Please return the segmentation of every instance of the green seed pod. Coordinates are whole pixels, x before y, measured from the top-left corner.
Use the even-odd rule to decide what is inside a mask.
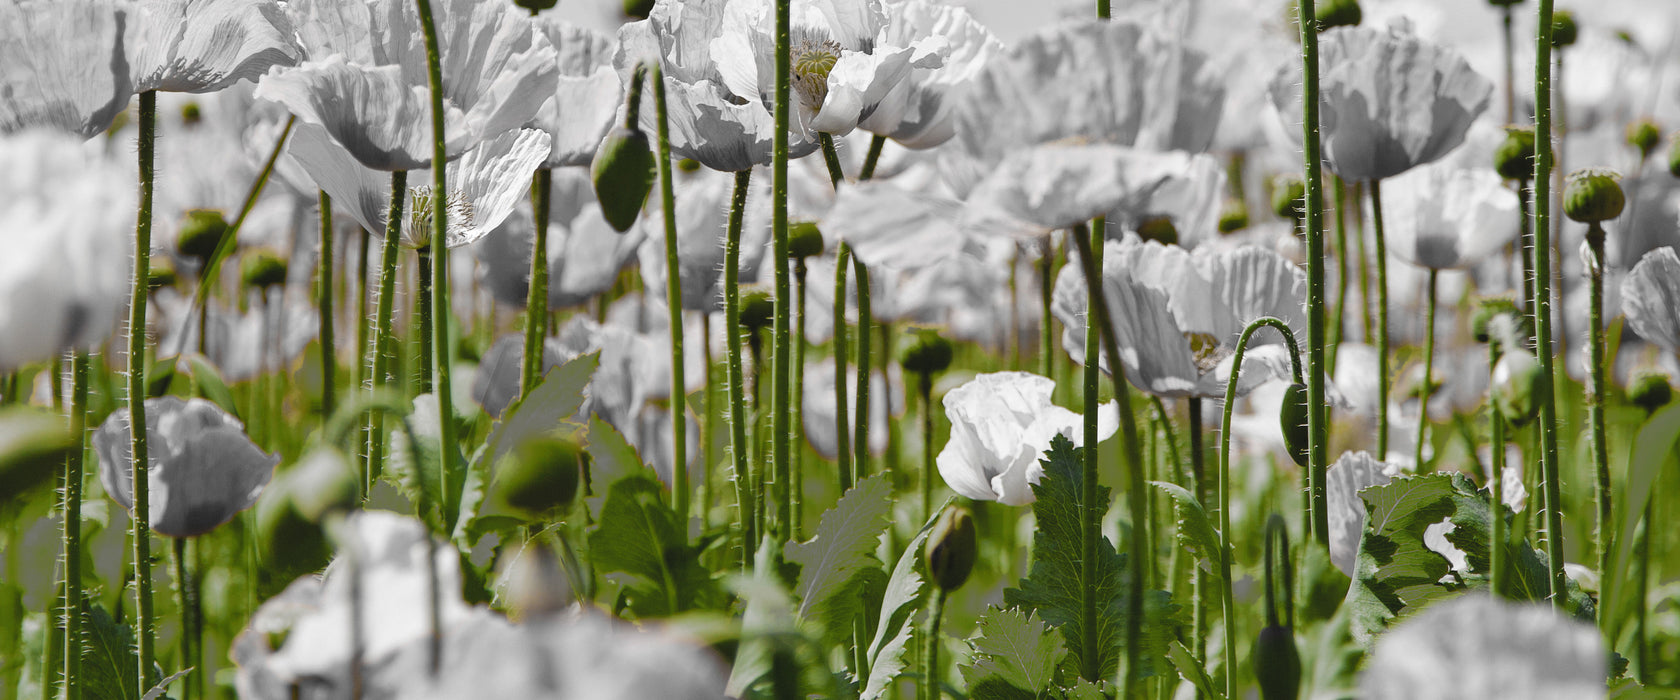
[[[1668,168],[1670,173],[1673,177],[1680,178],[1680,132],[1676,132],[1671,138],[1670,146],[1668,154]]]
[[[592,182],[604,217],[616,231],[625,232],[635,223],[652,190],[657,171],[655,159],[649,138],[639,127],[640,103],[646,69],[645,65],[639,63],[633,71],[628,89],[626,117],[625,123],[610,130],[598,149],[591,166]]]
[[[788,235],[789,259],[799,259],[812,257],[821,254],[826,246],[823,237],[815,222],[804,221],[790,224]]]
[[[182,105],[180,115],[183,125],[188,126],[194,126],[200,123],[202,119],[202,113],[200,105],[195,101],[189,101]]]
[[[769,292],[762,289],[746,289],[742,291],[740,302],[740,324],[750,332],[755,332],[769,326],[773,319],[774,301]]]
[[[1492,373],[1492,392],[1495,405],[1508,423],[1517,428],[1527,425],[1536,415],[1549,387],[1538,361],[1532,353],[1523,348],[1512,348],[1503,352]]]
[[[1319,33],[1336,26],[1358,26],[1363,20],[1362,10],[1357,0],[1324,0],[1315,5],[1315,15]]]
[[[1506,127],[1504,140],[1497,146],[1494,155],[1494,167],[1501,177],[1510,180],[1526,181],[1533,179],[1535,164],[1535,131],[1528,127]]]
[[[1575,44],[1578,38],[1578,27],[1572,12],[1567,10],[1554,11],[1551,44],[1554,49],[1561,49]]]
[[[1521,315],[1513,300],[1505,297],[1492,297],[1482,299],[1477,302],[1477,307],[1472,319],[1472,333],[1477,342],[1486,343],[1493,339],[1490,328],[1494,318],[1501,315],[1509,315],[1513,316]]]
[[[1180,239],[1176,227],[1170,218],[1162,216],[1149,218],[1141,222],[1137,228],[1137,232],[1144,241],[1154,241],[1167,245],[1177,245]]]
[[[165,287],[174,287],[178,282],[178,275],[173,265],[167,258],[153,257],[148,272],[148,293],[154,293]]]
[[[687,173],[699,172],[701,165],[697,160],[689,158],[682,158],[677,161],[676,166],[678,170]]]
[[[1279,176],[1272,181],[1273,188],[1271,200],[1273,211],[1278,217],[1298,223],[1304,219],[1305,213],[1304,203],[1305,193],[1305,185],[1300,179],[1287,176]]]
[[[1627,392],[1628,401],[1633,404],[1642,408],[1650,414],[1672,402],[1673,391],[1666,376],[1658,372],[1646,371],[1634,375]]]
[[[977,558],[977,533],[970,511],[965,507],[954,505],[945,509],[929,534],[924,547],[924,562],[933,581],[944,591],[951,592],[961,587],[966,581]]]
[[[541,11],[551,9],[556,6],[558,0],[514,0],[515,5],[534,14]]]
[[[1246,204],[1239,200],[1229,200],[1222,209],[1218,225],[1219,232],[1224,234],[1233,232],[1247,228],[1249,224],[1249,216]]]
[[[953,347],[951,342],[941,336],[933,329],[919,329],[903,336],[900,345],[899,360],[905,370],[921,374],[932,375],[943,372],[950,366],[953,356]]]
[[[176,249],[182,256],[198,260],[201,264],[212,256],[228,232],[229,226],[221,211],[209,209],[193,209],[187,211],[176,238]]]
[[[1659,127],[1651,119],[1642,119],[1629,124],[1626,130],[1626,137],[1628,144],[1639,151],[1642,159],[1650,157],[1660,143],[1661,135]]]
[[[496,476],[496,488],[505,503],[535,519],[541,519],[570,505],[576,494],[581,477],[583,450],[576,442],[552,436],[539,436],[524,441],[515,449],[512,460],[505,465]]]
[[[1262,700],[1293,700],[1298,697],[1301,673],[1301,664],[1292,631],[1286,627],[1275,625],[1264,627],[1258,636],[1252,655],[1254,669],[1259,686]]]
[[[1299,467],[1308,465],[1310,433],[1308,422],[1308,392],[1305,384],[1295,383],[1286,389],[1280,410],[1280,426],[1286,447],[1292,459]]]
[[[287,262],[279,253],[270,249],[258,249],[245,254],[241,261],[241,274],[242,284],[247,288],[265,289],[285,283],[287,275]]]
[[[623,0],[622,7],[624,13],[627,17],[637,19],[646,19],[651,12],[655,4],[655,0]]]
[[[1590,168],[1576,171],[1569,176],[1564,193],[1564,211],[1569,218],[1577,222],[1593,224],[1615,219],[1621,214],[1625,206],[1625,195],[1619,183],[1620,175],[1610,169]]]

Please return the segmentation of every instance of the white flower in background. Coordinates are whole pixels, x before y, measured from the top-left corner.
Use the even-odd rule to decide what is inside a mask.
[[[731,205],[734,178],[720,172],[698,172],[680,184],[676,191],[679,275],[683,309],[715,313],[723,312],[724,292],[723,285],[727,218]],[[758,178],[749,191],[740,234],[738,267],[739,279],[750,282],[759,278],[763,261],[770,255],[770,197],[769,178]],[[663,234],[645,237],[637,255],[647,293],[661,299],[666,298],[667,258]],[[649,213],[653,220],[662,221],[662,205],[658,205]]]
[[[1487,168],[1457,168],[1447,162],[1422,166],[1386,181],[1383,189],[1388,211],[1386,232],[1388,249],[1395,256],[1412,264],[1435,270],[1470,267],[1502,249],[1520,232],[1517,194],[1506,187],[1497,173]]]
[[[1326,501],[1330,554],[1333,564],[1345,574],[1351,577],[1355,575],[1355,560],[1364,528],[1366,515],[1365,504],[1358,494],[1367,487],[1389,484],[1393,477],[1400,473],[1398,467],[1379,461],[1365,451],[1343,453],[1327,471]]]
[[[884,4],[887,20],[879,35],[879,44],[886,46],[913,46],[936,53],[941,60],[938,66],[912,68],[858,123],[859,129],[891,139],[911,149],[929,149],[949,141],[955,134],[954,116],[959,96],[979,73],[991,56],[1002,51],[1004,46],[964,8],[929,0],[905,0]]]
[[[199,309],[192,309],[192,295],[161,293],[154,296],[159,314],[151,317],[163,337],[157,346],[160,352],[170,356],[201,351],[226,381],[236,382],[254,378],[266,372],[290,367],[319,332],[319,316],[310,292],[294,286],[286,290],[270,289],[250,298],[259,301],[243,312],[213,299],[207,300]],[[203,325],[205,339],[200,344],[198,315],[208,313]]]
[[[917,269],[951,258],[961,251],[968,239],[962,224],[963,204],[936,192],[910,191],[890,181],[865,181],[839,189],[833,206],[818,224],[827,239],[846,242],[854,255],[872,269],[881,264],[903,269]]]
[[[1029,486],[1041,480],[1044,471],[1040,460],[1056,434],[1063,435],[1081,447],[1084,438],[1081,415],[1051,404],[1054,380],[1025,372],[1000,372],[981,375],[944,395],[943,402],[952,427],[950,439],[935,460],[942,478],[956,493],[978,500],[993,500],[1009,505],[1028,505],[1036,499]],[[1098,409],[1099,439],[1107,439],[1118,427],[1117,405],[1111,401]]]
[[[801,414],[805,438],[816,453],[827,459],[836,459],[838,454],[835,383],[836,374],[834,362],[810,362],[805,367]],[[870,371],[870,386],[868,449],[872,456],[884,455],[887,447],[890,416],[902,415],[905,409],[904,382],[897,362],[890,364],[891,392],[889,397],[887,377],[878,368]],[[858,370],[854,364],[849,366],[846,378],[848,417],[856,415],[856,391]],[[847,435],[847,445],[855,445],[855,436]],[[848,423],[849,430],[857,427]]]
[[[125,243],[132,234],[134,189],[130,171],[102,154],[102,143],[86,143],[73,135],[37,128],[0,137],[0,206],[0,231],[6,231],[6,252],[0,256],[0,372],[9,372],[29,363],[47,360],[67,348],[91,348],[110,336],[127,304],[130,262]]]
[[[1511,602],[1472,592],[1450,600],[1439,602],[1404,620],[1380,636],[1360,678],[1361,696],[1375,700],[1410,698],[1556,700],[1604,697],[1607,654],[1598,632],[1590,623],[1571,619],[1547,604]]]
[[[550,310],[580,306],[610,288],[617,280],[620,271],[634,260],[645,234],[639,222],[623,234],[613,230],[603,217],[586,171],[579,169],[560,169],[553,171],[546,257],[549,268],[548,302]],[[495,231],[472,246],[480,265],[476,276],[498,303],[523,308],[528,297],[531,254],[535,235],[532,209],[523,200]]]
[[[615,122],[623,92],[622,82],[613,65],[613,56],[618,47],[613,37],[559,20],[552,13],[537,16],[532,20],[556,51],[557,86],[554,95],[543,104],[530,125],[546,131],[552,139],[553,150],[543,165],[549,168],[590,165],[597,148]]]
[[[1662,347],[1669,352],[1680,352],[1680,258],[1672,247],[1663,247],[1647,253],[1624,279],[1621,287],[1622,307],[1630,325],[1639,336]]]
[[[0,133],[10,133],[34,126],[52,127],[87,138],[106,130],[129,103],[133,90],[130,67],[124,57],[123,28],[131,20],[126,7],[102,0],[40,0],[0,3],[0,72]]]
[[[221,90],[241,80],[255,80],[275,66],[293,66],[303,53],[294,42],[294,29],[282,6],[274,0],[140,0],[126,25],[125,47],[135,93],[150,91],[201,93]]]

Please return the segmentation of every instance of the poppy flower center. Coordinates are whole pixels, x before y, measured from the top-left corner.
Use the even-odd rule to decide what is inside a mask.
[[[405,231],[405,238],[409,238],[416,248],[423,248],[430,244],[430,238],[434,205],[432,198],[432,189],[428,186],[410,188],[411,209],[411,222],[409,231]],[[453,190],[448,193],[444,203],[447,215],[446,224],[458,230],[468,229],[472,227],[474,218],[474,205],[461,190]]]
[[[828,77],[841,54],[842,49],[838,42],[828,37],[796,30],[790,50],[790,57],[792,85],[802,105],[813,114],[820,110],[828,93]]]

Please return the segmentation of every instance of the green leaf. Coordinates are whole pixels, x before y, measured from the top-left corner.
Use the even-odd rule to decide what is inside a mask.
[[[922,563],[922,550],[936,518],[950,504],[951,498],[933,511],[934,515],[909,542],[896,564],[883,592],[878,624],[868,651],[869,671],[860,700],[876,700],[884,695],[906,667],[903,657],[910,640],[915,612],[920,609],[924,594],[924,580],[917,569]]]
[[[197,387],[198,394],[212,402],[237,419],[240,415],[233,395],[219,371],[203,355],[193,354],[188,356],[187,360],[190,373]]]
[[[838,643],[851,634],[851,621],[863,612],[863,599],[857,593],[858,578],[867,570],[879,570],[881,564],[874,554],[888,525],[891,506],[891,486],[882,475],[874,475],[859,482],[841,497],[834,507],[822,514],[816,535],[806,543],[790,543],[785,548],[786,560],[801,565],[796,591],[801,601],[797,614],[802,621],[821,625],[827,640]]]
[[[709,571],[700,565],[697,550],[689,545],[675,514],[662,500],[663,485],[653,477],[636,474],[619,479],[611,484],[598,521],[587,536],[591,559],[596,570],[618,580],[629,595],[631,610],[640,618],[665,616],[709,605],[718,599],[718,588]]]
[[[595,352],[577,357],[548,372],[528,396],[509,409],[495,425],[487,440],[486,463],[492,465],[528,438],[556,431],[564,421],[575,416],[587,397],[584,391],[599,364],[600,352]]]
[[[1075,668],[1084,668],[1087,654],[1093,654],[1098,679],[1116,675],[1123,649],[1129,592],[1125,588],[1125,556],[1118,553],[1106,536],[1098,541],[1093,587],[1097,606],[1096,649],[1089,651],[1082,649],[1083,623],[1081,616],[1083,591],[1080,499],[1083,479],[1082,451],[1063,435],[1054,437],[1044,465],[1044,476],[1033,488],[1036,498],[1033,508],[1037,526],[1032,545],[1032,566],[1028,576],[1020,581],[1019,587],[1004,590],[1005,604],[1036,612],[1066,637]],[[1141,621],[1140,678],[1170,673],[1166,650],[1181,622],[1178,608],[1164,591],[1149,591],[1143,602],[1145,619]],[[1089,517],[1100,518],[1107,509],[1109,489],[1097,487],[1098,510]]]
[[[1051,633],[1044,621],[1031,612],[1012,608],[993,608],[979,619],[975,636],[968,640],[973,650],[972,664],[960,667],[964,680],[976,689],[976,697],[981,697],[979,690],[982,685],[991,689],[983,697],[1012,697],[1017,695],[996,687],[999,682],[1021,692],[1021,697],[1034,697],[1049,688],[1067,651],[1060,637]]]
[[[16,406],[0,410],[0,509],[13,510],[14,501],[35,490],[42,489],[52,482],[57,471],[71,451],[79,446],[64,417],[44,410],[23,406]]]
[[[1223,699],[1223,694],[1215,690],[1212,682],[1201,665],[1181,642],[1175,641],[1169,647],[1169,659],[1181,678],[1191,683],[1199,692],[1202,696],[1216,700]]]
[[[1208,514],[1193,494],[1184,488],[1169,482],[1151,481],[1150,484],[1172,497],[1177,505],[1178,541],[1196,560],[1201,569],[1212,576],[1215,582],[1221,579],[1222,568],[1217,565],[1216,553],[1220,550],[1217,530],[1212,526]],[[1226,554],[1231,555],[1228,548]]]
[[[1339,610],[1324,624],[1318,627],[1316,635],[1308,634],[1308,643],[1302,646],[1303,683],[1301,697],[1348,700],[1358,697],[1358,669],[1365,656],[1365,649],[1352,637],[1351,628],[1354,608],[1347,606]]]
[[[741,575],[731,579],[731,586],[746,604],[741,620],[741,637],[726,688],[728,697],[747,698],[750,690],[770,674],[777,638],[795,633],[792,599],[783,588],[775,572],[775,561],[779,559],[778,544],[767,534],[757,552],[752,576]]]
[[[1680,404],[1673,404],[1654,414],[1640,430],[1628,458],[1625,502],[1617,504],[1622,514],[1611,570],[1621,572],[1630,571],[1634,534],[1658,476],[1670,461],[1676,441],[1680,439]],[[1631,603],[1633,596],[1621,590],[1625,582],[1619,577],[1605,577],[1601,582],[1610,601],[1618,608],[1625,607],[1620,603]],[[1619,638],[1619,630],[1628,613],[1612,614],[1611,639]],[[1660,523],[1647,523],[1649,536],[1656,537]],[[1626,610],[1631,612],[1633,605],[1627,605]]]
[[[138,657],[131,628],[117,623],[103,607],[84,601],[82,626],[84,637],[80,674],[85,698],[138,699],[141,695],[137,677]]]
[[[465,460],[460,454],[458,445],[452,447],[456,452],[447,482],[452,488],[446,490],[439,472],[442,450],[437,405],[435,395],[427,394],[414,398],[414,411],[404,419],[414,433],[414,444],[411,450],[407,430],[396,430],[391,437],[392,448],[386,468],[381,475],[414,504],[418,515],[434,533],[449,535],[453,533],[458,516],[460,489],[465,486]]]

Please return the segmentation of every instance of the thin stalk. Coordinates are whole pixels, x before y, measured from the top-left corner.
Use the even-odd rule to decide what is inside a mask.
[[[1086,313],[1083,378],[1083,473],[1081,495],[1081,564],[1079,593],[1082,637],[1081,641],[1083,666],[1079,671],[1084,679],[1095,683],[1099,678],[1101,653],[1098,632],[1098,608],[1096,597],[1097,541],[1101,536],[1098,512],[1100,437],[1098,426],[1100,371],[1099,367],[1101,331],[1095,313]],[[1075,226],[1070,236],[1087,242],[1098,273],[1087,276],[1087,309],[1093,309],[1105,293],[1101,273],[1102,225],[1100,221],[1096,227]],[[1133,587],[1130,593],[1135,597],[1142,587]],[[1130,558],[1138,558],[1142,551],[1133,551]]]
[[[355,363],[357,386],[366,388],[371,385],[372,377],[367,362],[369,347],[369,329],[372,324],[364,322],[368,317],[368,277],[369,265],[368,255],[371,235],[367,230],[361,229],[358,238],[359,253],[357,259],[355,314],[357,333],[356,359]]]
[[[926,700],[938,700],[942,695],[939,670],[938,651],[940,640],[940,630],[944,607],[949,593],[943,588],[936,585],[927,612],[925,668],[923,676],[923,690],[922,697]]]
[[[1138,431],[1125,376],[1125,370],[1113,331],[1114,327],[1105,293],[1092,297],[1099,328],[1103,330],[1103,344],[1119,414],[1126,481],[1121,486],[1126,495],[1131,518],[1128,549],[1137,555],[1127,557],[1127,589],[1133,593],[1128,595],[1125,622],[1126,661],[1120,685],[1122,697],[1132,697],[1140,679],[1140,642],[1144,611],[1143,606],[1145,574],[1150,538],[1145,500],[1143,467]],[[1101,268],[1090,241],[1084,235],[1073,235],[1081,257],[1086,279],[1101,284]],[[1086,421],[1095,421],[1095,412],[1085,415]],[[1086,588],[1095,587],[1095,582],[1087,578]],[[1095,361],[1087,356],[1087,362]]]
[[[1303,141],[1305,208],[1304,224],[1307,243],[1308,290],[1307,294],[1308,358],[1309,470],[1314,535],[1327,547],[1329,540],[1326,497],[1326,476],[1329,435],[1329,416],[1325,388],[1325,352],[1326,330],[1324,285],[1325,276],[1323,221],[1323,192],[1320,149],[1318,35],[1314,0],[1301,0],[1299,7],[1303,69]],[[1380,223],[1378,236],[1379,286],[1382,282]]]
[[[848,403],[846,373],[848,358],[847,323],[845,317],[847,290],[847,266],[850,262],[850,247],[845,241],[840,241],[837,246],[833,319],[833,351],[835,367],[835,413],[837,461],[841,494],[849,490],[855,483],[850,440],[851,432],[847,413]]]
[[[80,669],[82,642],[81,632],[83,595],[81,567],[82,559],[81,505],[84,476],[84,451],[83,440],[85,436],[88,387],[88,355],[82,351],[73,349],[70,360],[71,387],[70,394],[70,427],[77,441],[66,457],[64,508],[64,529],[66,600],[64,682],[68,700],[80,700],[82,695]]]
[[[1190,490],[1200,503],[1207,503],[1205,467],[1205,453],[1203,427],[1203,407],[1200,397],[1190,397],[1185,400],[1188,420],[1187,432],[1189,444],[1191,476]],[[1207,660],[1206,649],[1206,639],[1208,625],[1206,600],[1209,586],[1209,576],[1201,567],[1196,566],[1192,568],[1192,628],[1194,640],[1192,650],[1196,659],[1205,664]]]
[[[704,421],[701,425],[701,441],[703,461],[698,508],[701,519],[701,530],[706,529],[712,504],[715,497],[715,486],[714,479],[716,458],[714,434],[716,409],[716,388],[713,383],[715,360],[711,344],[711,312],[707,310],[700,313],[703,362],[705,369],[703,400]]]
[[[854,463],[853,476],[855,480],[861,480],[867,476],[869,455],[868,435],[870,426],[871,327],[873,320],[870,301],[870,282],[868,269],[861,260],[854,255],[853,262],[857,288],[858,324],[856,347],[857,374],[856,383],[856,401],[853,419],[854,434],[853,453]]]
[[[1007,281],[1009,300],[1007,347],[1008,367],[1012,370],[1021,369],[1021,354],[1019,272],[1021,259],[1021,249],[1018,244],[1013,247],[1009,262],[1009,271]]]
[[[183,669],[197,669],[195,647],[199,642],[194,633],[197,628],[193,619],[194,606],[192,600],[189,568],[186,563],[187,538],[172,538],[172,566],[177,588],[179,610],[181,619],[180,654],[180,663]],[[183,697],[191,700],[194,696],[191,692],[190,680],[182,678],[180,686],[184,690]]]
[[[1361,329],[1361,340],[1369,345],[1372,341],[1371,290],[1370,257],[1368,253],[1367,238],[1364,233],[1362,209],[1364,182],[1354,182],[1350,199],[1355,221],[1359,222],[1357,236],[1358,267],[1360,291],[1360,297],[1363,309],[1360,315]]]
[[[1535,248],[1531,217],[1529,183],[1526,179],[1518,182],[1517,190],[1521,231],[1519,237],[1522,256],[1523,276],[1519,292],[1522,302],[1522,310],[1532,315],[1534,308],[1534,289],[1533,278],[1535,274],[1534,260]]]
[[[526,308],[523,362],[521,369],[521,395],[527,395],[536,387],[542,374],[544,340],[546,333],[549,273],[547,256],[548,224],[552,184],[552,170],[538,167],[533,176],[532,192],[534,235]]]
[[[653,61],[650,68],[658,123],[657,128],[661,203],[663,208],[667,278],[666,282],[671,360],[671,408],[673,469],[672,478],[673,509],[686,537],[690,508],[690,495],[686,443],[686,386],[683,344],[683,313],[672,163],[670,153],[666,92],[660,61]]]
[[[1643,517],[1634,534],[1633,547],[1633,557],[1637,563],[1634,586],[1635,592],[1634,649],[1633,649],[1637,680],[1643,685],[1650,685],[1653,662],[1648,641],[1647,615],[1650,569],[1650,527],[1652,520],[1652,504],[1655,499],[1647,499]]]
[[[1054,279],[1053,273],[1054,257],[1054,241],[1053,234],[1047,234],[1043,241],[1043,254],[1041,259],[1040,282],[1040,342],[1038,362],[1039,374],[1053,380],[1054,342],[1052,319],[1052,310]]]
[[[785,479],[788,472],[790,433],[788,404],[790,398],[788,378],[791,355],[790,316],[792,297],[789,271],[785,262],[789,257],[788,167],[789,151],[791,68],[790,64],[791,0],[775,0],[776,34],[774,114],[775,122],[772,165],[772,219],[773,257],[775,263],[775,300],[773,326],[774,365],[772,375],[772,442],[772,466],[779,479]]]
[[[1515,70],[1513,18],[1514,12],[1512,4],[1502,5],[1502,34],[1504,61],[1504,89],[1505,123],[1510,124],[1515,122]]]
[[[319,192],[318,198],[320,222],[320,257],[317,283],[319,319],[319,334],[321,345],[322,397],[322,412],[323,420],[335,410],[336,371],[337,367],[334,337],[333,289],[334,273],[334,236],[331,197],[323,190]]]
[[[886,425],[886,449],[883,462],[883,473],[895,474],[899,473],[899,447],[901,443],[900,426],[893,418],[891,401],[893,394],[891,389],[892,373],[890,369],[894,359],[893,342],[893,324],[889,321],[882,321],[880,325],[880,369],[883,379],[882,405],[887,416]]]
[[[1346,183],[1342,178],[1331,175],[1332,193],[1335,204],[1335,229],[1336,243],[1335,253],[1337,261],[1337,285],[1335,307],[1331,318],[1335,319],[1326,330],[1329,335],[1326,361],[1328,369],[1333,376],[1336,365],[1337,352],[1344,333],[1344,315],[1348,289],[1349,267],[1349,258],[1347,230],[1347,196]]]
[[[1556,408],[1553,395],[1554,373],[1552,346],[1551,277],[1551,243],[1553,146],[1552,141],[1551,44],[1553,29],[1553,0],[1537,0],[1536,70],[1536,145],[1534,187],[1534,317],[1536,337],[1536,354],[1542,375],[1540,413],[1537,423],[1540,435],[1543,493],[1546,506],[1546,537],[1552,604],[1560,610],[1565,604],[1567,578],[1563,568],[1564,563]]]
[[[923,466],[921,484],[921,493],[922,517],[924,521],[932,517],[933,493],[935,466],[933,448],[933,418],[934,408],[932,402],[933,377],[931,373],[922,372],[918,374],[918,394],[921,401],[922,455]]]
[[[139,685],[149,687],[155,655],[150,546],[147,427],[144,401],[147,387],[146,376],[147,280],[151,247],[152,208],[155,177],[153,166],[156,111],[156,92],[148,91],[140,94],[138,117],[138,164],[140,192],[136,231],[127,353],[128,377],[126,400],[130,412],[131,477],[133,502],[131,530],[137,605],[136,641]]]
[[[789,514],[789,537],[794,540],[800,539],[802,518],[803,399],[805,355],[806,351],[807,293],[806,281],[808,271],[805,258],[799,258],[793,262],[797,317],[794,338],[794,355],[791,371],[791,394],[793,398],[790,407],[793,414],[790,419],[793,433],[790,438],[796,442],[791,455],[790,477],[786,487],[787,500],[786,507]]]
[[[837,189],[844,180],[843,171],[831,133],[819,132],[819,141],[825,164],[829,173],[831,185]]]
[[[434,338],[432,331],[433,323],[432,286],[433,268],[432,245],[427,245],[416,249],[416,274],[420,284],[416,284],[415,316],[415,342],[417,349],[417,356],[412,369],[417,395],[429,393],[432,388],[431,376]]]
[[[1603,320],[1604,264],[1605,231],[1598,222],[1590,223],[1586,238],[1591,257],[1588,265],[1590,342],[1589,350],[1590,378],[1587,399],[1590,429],[1590,447],[1596,475],[1595,497],[1597,509],[1595,540],[1598,568],[1601,580],[1608,580],[1614,527],[1613,497],[1609,467],[1604,398],[1609,389],[1606,379],[1606,338]],[[1606,600],[1609,586],[1604,586],[1601,595],[1600,625],[1608,631],[1608,615],[1604,612],[1612,609],[1612,601]]]
[[[755,508],[748,467],[749,445],[746,430],[746,423],[752,419],[745,409],[745,389],[741,350],[739,263],[742,223],[747,197],[750,189],[751,169],[736,172],[730,212],[727,219],[725,245],[724,282],[726,376],[728,387],[730,442],[737,507],[737,518],[742,527],[743,569],[751,568],[757,543],[754,517]]]
[[[1369,183],[1373,219],[1375,248],[1376,326],[1374,330],[1378,354],[1377,401],[1378,417],[1376,451],[1380,458],[1386,459],[1389,430],[1388,406],[1390,390],[1389,366],[1390,346],[1386,247],[1380,181],[1374,180]],[[1313,405],[1313,399],[1309,396],[1309,406]]]
[[[1490,469],[1490,510],[1493,515],[1490,527],[1490,588],[1493,595],[1500,598],[1505,594],[1502,581],[1505,565],[1504,543],[1506,538],[1503,499],[1503,473],[1506,443],[1503,419],[1494,403],[1490,392],[1487,405],[1490,424],[1490,439],[1492,461]],[[1490,386],[1492,369],[1497,363],[1501,350],[1498,338],[1490,338],[1489,349]]]
[[[1429,422],[1428,412],[1430,399],[1433,392],[1432,378],[1438,286],[1437,282],[1438,270],[1431,268],[1428,273],[1426,292],[1424,363],[1423,384],[1419,401],[1419,414],[1414,459],[1415,467],[1421,474],[1424,470],[1424,448],[1426,444]]]
[[[394,171],[391,175],[391,198],[381,250],[380,283],[376,304],[372,353],[370,387],[376,390],[391,384],[394,380],[393,369],[395,344],[394,339],[395,286],[397,274],[399,243],[403,222],[407,175],[407,171]],[[370,492],[382,468],[385,437],[384,416],[379,413],[371,413],[368,418],[367,458],[363,476],[363,494]]]
[[[879,135],[873,135],[870,145],[859,176],[859,181],[871,180],[888,137]]]
[[[1230,512],[1230,445],[1231,425],[1243,355],[1254,333],[1264,327],[1272,327],[1283,336],[1290,353],[1293,380],[1299,384],[1303,378],[1301,359],[1293,334],[1285,323],[1273,317],[1263,317],[1249,324],[1238,339],[1232,359],[1231,375],[1226,387],[1220,430],[1218,487],[1221,584],[1224,664],[1226,685],[1225,694],[1227,698],[1235,697],[1235,617],[1234,599],[1232,590],[1230,537],[1231,533]],[[1267,586],[1268,611],[1272,609],[1270,585]],[[1275,624],[1275,620],[1268,620],[1269,624]]]

